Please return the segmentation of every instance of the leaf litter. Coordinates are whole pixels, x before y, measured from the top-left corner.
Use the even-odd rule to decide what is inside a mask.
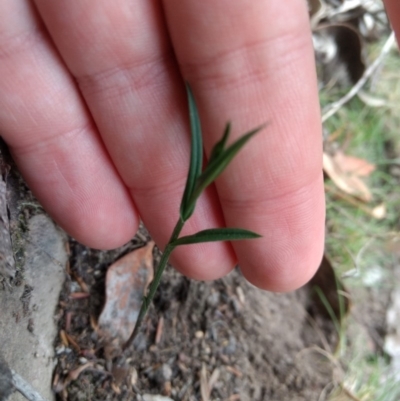
[[[100,336],[100,315],[106,309],[104,295],[107,291],[107,267],[113,265],[113,259],[121,259],[121,250],[107,252],[95,251],[71,241],[71,278],[79,276],[86,284],[90,293],[90,298],[74,299],[69,296],[69,289],[76,287],[67,282],[60,301],[59,327],[79,345],[75,348],[64,334],[64,344],[61,339],[56,343],[57,363],[54,376],[54,388],[59,400],[77,401],[85,399],[113,401],[141,400],[145,394],[154,399],[161,397],[183,401],[202,400],[202,394],[211,400],[268,399],[275,401],[285,399],[304,401],[315,398],[331,379],[329,367],[315,371],[314,359],[296,357],[300,351],[319,341],[307,326],[308,289],[289,294],[272,294],[255,289],[236,271],[224,279],[209,283],[190,281],[172,269],[168,269],[146,319],[143,329],[134,342],[130,355],[124,361],[109,355],[104,338]],[[123,255],[149,246],[135,238]],[[323,329],[328,342],[334,338],[333,326],[325,323]],[[156,266],[160,257],[159,251],[153,250],[153,262]]]
[[[371,191],[362,178],[367,177],[374,171],[375,166],[365,160],[345,155],[343,152],[339,151],[332,156],[325,152],[323,155],[323,168],[325,172],[332,180],[336,186],[346,193],[356,197],[365,202],[370,202],[373,197]]]
[[[107,271],[106,280],[106,302],[98,322],[98,328],[100,335],[109,346],[120,348],[127,341],[133,329],[137,319],[142,300],[148,285],[153,278],[153,258],[152,253],[154,246],[154,242],[150,241],[147,245],[141,248],[134,250],[112,264]]]

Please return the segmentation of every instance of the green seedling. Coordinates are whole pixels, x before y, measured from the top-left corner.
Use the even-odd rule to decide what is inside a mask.
[[[220,175],[243,146],[258,132],[264,127],[259,127],[245,134],[235,142],[227,147],[227,143],[231,128],[230,122],[226,127],[222,138],[213,148],[207,164],[203,170],[203,151],[202,136],[199,116],[194,97],[189,85],[187,85],[191,132],[191,151],[189,171],[183,196],[180,207],[180,215],[169,241],[164,250],[153,280],[150,285],[148,293],[143,299],[140,311],[133,332],[123,348],[126,349],[130,347],[140,329],[143,320],[153,299],[172,251],[178,246],[207,242],[252,239],[262,237],[258,234],[239,228],[219,228],[203,230],[193,235],[179,237],[184,224],[192,215],[195,209],[196,201],[206,188]]]

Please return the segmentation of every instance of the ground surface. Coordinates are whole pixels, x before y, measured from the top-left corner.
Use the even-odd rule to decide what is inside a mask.
[[[290,294],[273,294],[261,291],[248,284],[237,269],[224,279],[209,283],[189,281],[171,268],[167,271],[141,334],[136,340],[131,354],[123,359],[107,353],[99,336],[97,322],[105,301],[105,275],[108,267],[117,259],[135,249],[144,246],[150,239],[143,228],[129,244],[112,252],[95,251],[69,240],[69,263],[65,268],[63,288],[53,308],[58,330],[53,342],[55,353],[52,382],[56,398],[69,401],[98,400],[160,400],[147,394],[162,394],[173,400],[236,400],[307,401],[327,399],[336,379],[334,357],[338,336],[331,318],[313,289],[315,285],[322,287],[336,314],[338,309],[333,274],[324,263],[319,275],[309,286]],[[11,235],[17,262],[15,279],[2,278],[1,292],[24,287],[28,276],[24,272],[25,249],[35,240],[29,237],[29,221],[44,213],[21,180],[12,168],[7,183]],[[358,321],[365,321],[367,344],[371,343],[370,352],[379,350],[383,340],[388,292],[383,300],[376,302],[377,293],[373,291],[363,297],[363,307],[357,313]],[[19,340],[9,337],[9,347],[20,348]],[[38,242],[37,252],[48,256],[45,247]],[[32,322],[37,333],[50,330]],[[15,360],[10,358],[6,361],[11,368],[15,368]],[[21,322],[20,330],[29,330],[25,322]],[[160,254],[155,249],[154,258],[156,264]],[[34,359],[36,350],[32,349],[29,355]],[[370,298],[375,301],[372,305],[366,301]]]
[[[315,330],[310,326],[310,317],[306,310],[310,301],[308,288],[289,294],[273,294],[261,291],[248,284],[237,270],[224,279],[210,284],[190,281],[171,269],[166,274],[142,334],[135,341],[135,348],[128,361],[108,360],[98,341],[95,322],[104,299],[104,276],[106,267],[113,259],[114,255],[89,250],[76,243],[71,243],[71,275],[89,289],[90,297],[71,300],[68,296],[73,283],[68,280],[61,297],[60,320],[60,330],[67,331],[75,344],[67,349],[60,339],[56,348],[58,353],[58,364],[56,368],[57,384],[60,398],[71,400],[95,399],[100,400],[129,400],[136,394],[149,393],[164,394],[175,400],[317,400],[323,389],[332,377],[332,370],[328,361],[310,349],[315,345],[322,345]],[[88,362],[93,362],[78,378],[63,389],[63,384],[70,372]],[[327,343],[335,341],[332,325],[327,331],[321,332]],[[140,246],[140,240],[136,240],[131,247]]]

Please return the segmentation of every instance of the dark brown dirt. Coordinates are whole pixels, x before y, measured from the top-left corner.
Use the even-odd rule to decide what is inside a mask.
[[[332,380],[332,365],[317,349],[324,349],[329,356],[334,353],[337,340],[336,332],[328,314],[318,307],[312,285],[290,294],[273,294],[261,291],[248,284],[237,269],[224,279],[209,283],[190,281],[173,270],[168,269],[141,333],[135,341],[134,348],[127,359],[107,357],[98,334],[96,322],[104,303],[106,270],[115,260],[136,248],[146,245],[150,238],[143,228],[130,243],[114,251],[101,253],[70,240],[70,265],[55,317],[59,325],[59,336],[55,339],[56,365],[54,371],[53,387],[59,400],[78,401],[109,401],[142,400],[141,394],[164,394],[174,400],[225,400],[314,401],[327,399],[324,390]],[[16,275],[11,285],[25,285],[23,271],[18,269],[24,256],[24,232],[27,219],[41,209],[15,170],[8,175],[8,204],[11,234],[16,264]],[[387,301],[377,303],[373,292],[363,299],[363,307],[356,312],[358,320],[365,324],[379,352],[385,330],[385,309]],[[83,293],[82,298],[72,298],[71,293]],[[154,255],[156,264],[159,256],[156,250]]]
[[[324,317],[325,328],[317,330],[309,323],[314,321],[306,310],[310,301],[308,287],[290,294],[273,294],[259,290],[247,283],[237,269],[224,279],[209,283],[190,281],[171,268],[166,273],[142,332],[135,341],[134,349],[128,359],[107,358],[96,331],[96,321],[104,301],[104,279],[107,266],[118,257],[144,244],[149,236],[142,230],[138,238],[122,249],[109,253],[94,251],[71,241],[70,276],[60,300],[59,318],[61,335],[56,344],[58,362],[55,370],[54,387],[60,399],[72,401],[85,400],[140,400],[143,393],[165,394],[175,400],[308,400],[318,400],[323,388],[331,381],[332,375],[330,363],[310,348],[324,344],[333,347],[336,339],[333,327]],[[70,290],[88,290],[90,294],[87,298],[69,299]],[[71,379],[82,366],[86,367],[75,381]]]

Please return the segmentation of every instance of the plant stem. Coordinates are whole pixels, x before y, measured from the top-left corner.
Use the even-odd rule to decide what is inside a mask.
[[[185,221],[184,222],[180,217],[174,229],[170,239],[166,246],[161,258],[159,265],[156,271],[155,276],[150,285],[148,293],[143,299],[142,303],[136,323],[133,331],[131,335],[123,347],[124,350],[127,350],[131,346],[139,331],[142,324],[144,318],[153,299],[161,280],[164,271],[167,265],[170,255],[175,247],[170,244],[177,239],[184,225]]]

